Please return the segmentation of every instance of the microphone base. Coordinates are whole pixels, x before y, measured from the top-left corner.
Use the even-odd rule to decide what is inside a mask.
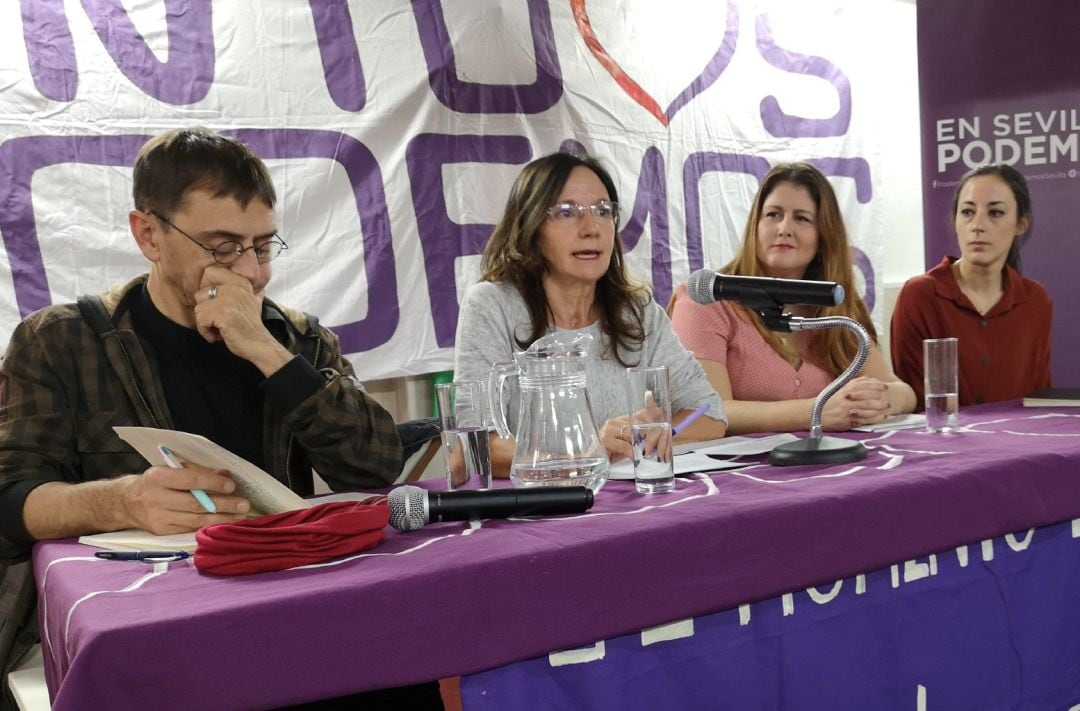
[[[775,466],[788,466],[845,463],[863,460],[867,457],[867,450],[861,442],[834,437],[819,437],[802,439],[775,447],[770,453],[769,462]]]

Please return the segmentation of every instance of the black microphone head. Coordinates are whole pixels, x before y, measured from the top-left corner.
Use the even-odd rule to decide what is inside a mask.
[[[389,521],[390,525],[396,529],[403,531],[409,531],[418,529],[428,523],[427,500],[427,492],[420,487],[405,485],[393,489],[388,495],[388,503],[391,511]]]
[[[716,272],[709,269],[701,269],[691,274],[687,282],[687,289],[689,297],[696,303],[701,304],[710,304],[716,301],[714,294],[714,285],[716,278]]]

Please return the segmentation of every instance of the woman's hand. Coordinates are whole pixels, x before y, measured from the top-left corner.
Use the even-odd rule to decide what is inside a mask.
[[[609,461],[613,463],[619,460],[632,457],[631,431],[628,417],[624,416],[607,420],[601,428],[600,433],[601,441],[605,448]]]
[[[822,411],[822,427],[828,431],[844,431],[856,427],[879,423],[896,411],[889,399],[889,389],[887,383],[872,377],[859,377],[849,382],[827,401]]]

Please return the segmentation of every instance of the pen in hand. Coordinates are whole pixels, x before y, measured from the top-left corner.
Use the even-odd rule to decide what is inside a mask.
[[[191,489],[191,493],[208,513],[217,513],[216,506],[211,498],[202,489]],[[177,461],[168,448],[164,445],[159,445],[158,449],[169,467],[173,469],[180,469],[184,467]]]
[[[683,420],[672,428],[672,435],[676,436],[681,432],[692,424],[702,416],[708,409],[710,407],[707,403],[701,405],[692,412]]]

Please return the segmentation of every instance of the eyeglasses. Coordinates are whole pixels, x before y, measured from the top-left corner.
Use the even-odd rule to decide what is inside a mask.
[[[148,213],[179,233],[204,250],[211,253],[218,264],[229,265],[238,261],[246,251],[253,250],[258,262],[265,263],[274,259],[288,246],[277,234],[263,242],[244,248],[241,242],[231,240],[222,243],[213,248],[206,246],[178,227],[156,211],[148,211]]]
[[[561,224],[569,224],[579,222],[584,216],[587,209],[598,222],[615,223],[618,219],[618,204],[607,200],[601,200],[588,206],[570,202],[559,203],[548,208],[546,213],[555,222]]]

